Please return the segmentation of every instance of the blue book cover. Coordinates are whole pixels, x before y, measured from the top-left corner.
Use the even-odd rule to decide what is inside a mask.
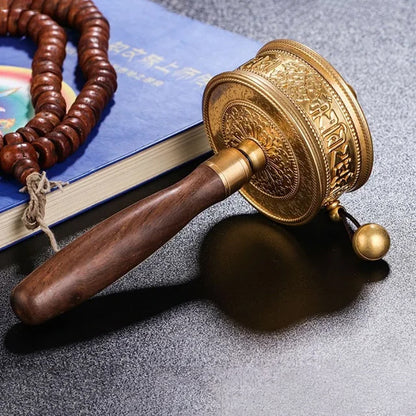
[[[168,138],[202,122],[201,108],[202,96],[205,85],[212,76],[223,71],[234,69],[255,55],[259,47],[257,42],[212,26],[175,14],[152,2],[145,0],[137,0],[132,3],[99,0],[95,3],[110,22],[111,34],[109,51],[110,59],[118,74],[118,89],[113,100],[103,113],[101,121],[78,151],[63,162],[48,170],[47,174],[50,179],[74,182]],[[21,126],[25,121],[10,113],[20,103],[19,88],[13,88],[13,81],[19,78],[24,70],[15,70],[3,67],[0,73],[0,130],[4,134]],[[0,65],[30,69],[36,46],[31,40],[2,37],[0,41]],[[65,82],[69,85],[66,96],[69,101],[71,96],[78,93],[84,81],[77,67],[76,34],[70,32],[63,74]],[[26,194],[19,193],[20,184],[15,180],[2,175],[0,182],[0,213],[22,204],[28,199]],[[27,111],[26,116],[30,117],[31,113]]]

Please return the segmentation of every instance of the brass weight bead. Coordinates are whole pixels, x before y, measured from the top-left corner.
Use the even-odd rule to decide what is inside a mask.
[[[388,233],[385,228],[378,224],[371,223],[360,225],[357,220],[348,213],[338,200],[337,200],[326,206],[330,218],[332,221],[337,222],[343,221],[346,228],[350,236],[353,248],[358,257],[362,259],[372,261],[379,260],[387,254],[390,246],[390,238]],[[356,228],[355,233],[347,224],[347,218]]]
[[[369,223],[361,226],[356,230],[352,238],[352,245],[355,252],[360,258],[373,261],[381,259],[388,252],[390,245],[390,238],[388,233],[385,228],[378,224],[373,223]]]

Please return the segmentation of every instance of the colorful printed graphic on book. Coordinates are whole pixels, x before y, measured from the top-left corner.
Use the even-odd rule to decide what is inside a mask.
[[[34,117],[34,110],[31,102],[30,91],[31,69],[9,66],[0,66],[0,134],[4,135],[26,125],[26,123]],[[62,94],[66,102],[68,107],[72,104],[76,97],[75,93],[69,85],[64,82],[62,84]]]

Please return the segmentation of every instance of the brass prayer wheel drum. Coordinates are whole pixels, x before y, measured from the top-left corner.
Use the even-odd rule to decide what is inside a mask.
[[[203,112],[206,129],[213,150],[217,152],[228,147],[235,147],[245,139],[252,139],[261,147],[266,156],[266,167],[257,173],[240,191],[245,198],[260,211],[276,221],[289,224],[302,224],[312,219],[321,207],[332,203],[343,193],[357,189],[367,181],[371,172],[373,161],[372,140],[366,120],[353,90],[327,61],[314,51],[297,42],[288,40],[275,40],[262,47],[257,55],[234,71],[219,74],[209,82],[204,93]]]

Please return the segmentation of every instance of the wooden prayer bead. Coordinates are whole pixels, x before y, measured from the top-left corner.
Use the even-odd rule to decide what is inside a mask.
[[[39,100],[36,106],[36,111],[39,112],[43,111],[52,113],[56,115],[59,119],[60,120],[62,120],[66,112],[66,107],[59,106],[54,103],[44,102],[41,104],[39,104]]]
[[[91,6],[90,2],[83,2],[79,1],[72,4],[68,12],[67,17],[67,24],[72,27],[75,27],[74,22],[75,17],[78,13],[82,12],[83,9],[87,9]]]
[[[101,14],[95,6],[90,6],[84,8],[78,12],[75,16],[73,20],[73,26],[78,29],[82,29],[83,24],[86,20],[95,18],[100,17]]]
[[[87,85],[85,86],[94,85],[104,90],[108,98],[107,97],[107,102],[113,95],[115,91],[112,86],[111,82],[109,82],[108,78],[101,76],[102,77],[98,76],[88,80],[85,85]]]
[[[77,21],[76,20],[89,15],[93,13],[99,12],[97,8],[92,1],[84,1],[81,7],[78,7],[78,9],[72,17],[72,23],[75,28],[77,23]]]
[[[40,167],[43,169],[47,169],[53,166],[58,160],[58,159],[53,142],[45,137],[40,137],[31,143],[39,155],[38,159]]]
[[[74,21],[74,27],[85,27],[85,24],[90,20],[100,20],[103,22],[102,26],[104,27],[108,27],[109,29],[109,24],[106,18],[96,9],[94,10],[90,9],[87,15],[83,16],[79,14],[76,17],[76,21]]]
[[[61,66],[64,60],[65,56],[65,51],[51,51],[49,48],[42,46],[37,49],[37,50],[34,55],[34,59],[41,61],[44,60],[49,60],[54,61],[59,65]]]
[[[48,43],[54,39],[59,40],[64,44],[66,45],[66,32],[58,25],[53,20],[53,25],[45,25],[41,28],[39,29],[38,36],[38,41],[39,43],[44,42]]]
[[[88,96],[94,99],[98,105],[101,111],[103,110],[106,105],[107,99],[106,95],[104,90],[95,85],[88,85],[84,87],[82,92],[87,96]]]
[[[86,127],[87,132],[89,133],[92,129],[96,123],[95,122],[95,118],[93,113],[88,113],[79,109],[78,109],[76,105],[73,105],[68,112],[68,113],[64,120],[65,122],[69,119],[74,117],[81,120],[81,121]]]
[[[99,35],[104,37],[109,38],[109,25],[108,20],[95,17],[91,18],[93,16],[91,16],[84,22],[83,23],[83,28],[82,35],[88,36],[88,35],[91,31],[95,32],[97,36]]]
[[[61,79],[57,76],[51,73],[44,73],[40,74],[32,75],[31,86],[31,94],[40,86],[45,85],[49,85],[53,87],[53,90],[58,91],[61,89]]]
[[[40,136],[42,136],[51,131],[55,127],[53,123],[50,119],[44,117],[42,113],[39,113],[27,123],[26,126],[31,128],[36,131],[39,135]]]
[[[78,97],[77,96],[76,103],[78,103],[83,104],[89,107],[93,112],[96,119],[99,120],[100,118],[102,109],[101,109],[96,101],[92,98],[86,95],[85,95],[81,92]]]
[[[36,88],[36,89],[31,88],[32,101],[34,105],[35,107],[36,105],[35,104],[40,96],[44,93],[47,92],[56,92],[59,90],[52,85],[44,84],[42,85],[38,85]]]
[[[77,132],[71,127],[65,124],[66,123],[61,123],[61,124],[57,126],[54,130],[54,131],[59,132],[63,134],[67,137],[71,144],[72,150],[72,152],[75,152],[79,147],[80,143],[80,139]]]
[[[109,71],[105,69],[95,69],[89,73],[88,80],[99,80],[99,82],[107,82],[111,88],[112,91],[115,92],[117,88],[117,80],[116,75]]]
[[[58,2],[57,3],[57,8],[55,9],[54,18],[55,16],[57,22],[61,24],[63,24],[67,19],[67,15],[70,7],[72,3],[72,0],[62,0]],[[53,2],[51,1],[47,1],[51,3]]]
[[[104,100],[104,106],[101,108],[104,108],[108,103],[113,94],[111,93],[109,89],[108,90],[99,84],[99,83],[92,82],[87,85],[86,84],[86,88],[95,92]]]
[[[80,63],[81,70],[84,75],[88,80],[90,77],[89,73],[90,75],[91,68],[95,68],[99,66],[98,65],[107,63],[108,62],[108,58],[104,56],[93,56],[87,61],[83,61],[82,66]]]
[[[26,10],[21,13],[21,14],[17,25],[19,34],[26,34],[27,27],[29,22],[33,16],[37,14],[37,12],[33,10]]]
[[[66,125],[72,128],[76,131],[81,143],[83,143],[87,137],[90,132],[86,124],[82,119],[75,117],[66,116],[63,121]]]
[[[115,75],[113,73],[106,70],[97,70],[89,77],[90,79],[95,81],[98,85],[103,84],[105,83],[112,92],[112,96],[114,93],[117,89],[117,79]]]
[[[87,30],[92,27],[98,27],[104,30],[109,34],[109,31],[110,27],[108,22],[106,19],[102,19],[98,17],[99,18],[91,18],[84,22],[83,23],[83,30]]]
[[[116,73],[114,69],[108,60],[103,60],[96,62],[94,65],[86,64],[84,71],[86,71],[89,75],[89,73],[93,74],[97,71],[104,70],[112,74],[116,77]]]
[[[77,97],[77,99],[75,103],[79,104],[78,103],[86,105],[91,109],[94,114],[94,117],[99,120],[101,118],[101,114],[104,107],[102,106],[100,102],[90,95],[86,95],[84,90],[81,96]]]
[[[36,117],[41,117],[49,121],[53,127],[57,126],[60,122],[61,121],[56,115],[51,112],[43,111],[36,113]]]
[[[60,26],[56,25],[49,28],[48,29],[46,33],[41,32],[40,37],[41,35],[42,39],[44,35],[47,39],[51,39],[53,38],[59,40],[64,44],[66,44],[67,38],[65,31],[60,27]]]
[[[6,8],[3,4],[0,7],[0,36],[2,36],[6,35],[7,31],[8,22],[9,6],[9,1]]]
[[[26,127],[19,128],[17,131],[23,138],[25,142],[31,143],[33,141],[39,137],[35,130],[32,129],[32,128],[25,126]]]
[[[9,10],[7,22],[7,32],[12,36],[20,36],[21,34],[18,29],[18,21],[22,12],[23,12],[24,8],[20,7],[11,7]]]
[[[5,135],[4,134],[3,140],[6,145],[21,143],[23,143],[24,142],[23,137],[18,133],[20,132],[12,132]]]
[[[42,13],[43,13],[50,16],[54,16],[60,1],[59,1],[53,0],[55,1],[43,1],[42,10],[41,8]]]
[[[46,136],[54,145],[56,153],[58,157],[58,162],[65,160],[72,152],[72,145],[69,139],[62,133],[55,130],[47,134]]]
[[[3,172],[10,174],[16,161],[20,159],[30,159],[36,161],[37,157],[36,151],[31,144],[27,143],[18,143],[16,144],[5,145],[0,152],[0,166]]]
[[[37,44],[38,40],[38,34],[40,29],[46,25],[51,26],[49,25],[53,25],[53,21],[47,16],[43,14],[37,13],[29,20],[26,30],[26,34],[30,35],[30,36]]]
[[[88,118],[93,124],[90,129],[92,129],[99,119],[97,119],[95,114],[91,107],[88,106],[80,102],[76,101],[71,107],[71,108],[68,114],[74,114],[74,116],[78,116],[76,112],[80,112],[86,115]],[[74,113],[71,112],[74,111]]]
[[[12,173],[15,178],[24,185],[26,184],[26,178],[32,173],[40,171],[40,167],[36,159],[18,159],[13,166]]]
[[[14,9],[12,8],[25,10],[30,8],[33,0],[12,0],[11,5],[10,3],[9,9]]]
[[[84,67],[85,68],[87,63],[94,65],[98,62],[101,61],[108,61],[108,57],[103,53],[97,53],[96,50],[87,50],[85,53],[79,56],[79,64],[82,71],[84,71]]]
[[[35,110],[36,112],[40,111],[40,108],[44,108],[44,104],[51,104],[60,108],[65,112],[66,112],[66,103],[64,98],[63,98],[61,94],[56,91],[45,91],[40,95],[34,103]],[[49,111],[53,112],[54,111],[44,109],[46,110],[44,111]],[[60,116],[57,113],[58,117]]]
[[[92,108],[96,108],[97,109],[101,112],[105,106],[105,102],[106,98],[100,93],[95,90],[94,85],[86,85],[80,93],[81,97],[87,97],[91,100],[89,105],[85,101],[84,103],[91,106]]]
[[[66,45],[66,38],[65,36],[63,40],[62,38],[53,36],[53,29],[52,31],[48,31],[41,36],[41,41],[48,45],[56,45],[54,46],[60,49],[65,49]]]
[[[31,8],[32,10],[41,11],[43,6],[43,4],[45,0],[32,0]]]
[[[32,67],[32,74],[34,78],[36,75],[45,74],[43,73],[51,74],[58,78],[60,83],[61,81],[62,83],[62,73],[61,69],[55,62],[46,60],[46,61],[39,62],[36,66]]]
[[[103,39],[99,38],[98,37],[93,35],[89,35],[87,39],[80,41],[78,45],[78,53],[81,55],[85,52],[90,49],[96,49],[103,50],[105,51],[108,47],[108,39],[104,38]]]
[[[62,45],[57,45],[52,42],[49,42],[49,39],[48,39],[44,41],[43,40],[39,43],[38,50],[40,50],[44,53],[48,52],[54,54],[52,55],[56,57],[60,57],[62,56],[64,58],[60,58],[59,61],[63,61],[65,56],[65,50],[60,46]]]

